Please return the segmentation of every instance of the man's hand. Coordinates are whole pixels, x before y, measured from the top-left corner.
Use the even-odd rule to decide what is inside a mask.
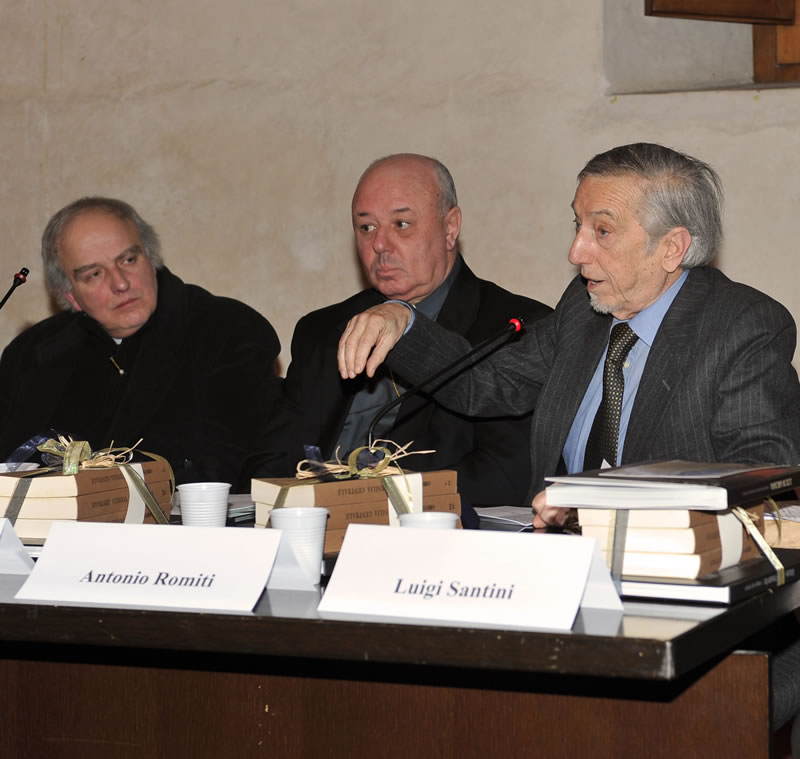
[[[543,528],[549,526],[559,526],[563,525],[568,516],[570,510],[566,508],[547,506],[546,499],[546,489],[536,494],[532,502],[532,508],[534,512],[533,528]]]
[[[400,339],[411,321],[412,315],[408,307],[399,303],[386,303],[371,308],[350,320],[339,342],[338,355],[339,370],[343,379],[353,378],[365,370],[368,376],[372,377],[389,352]]]

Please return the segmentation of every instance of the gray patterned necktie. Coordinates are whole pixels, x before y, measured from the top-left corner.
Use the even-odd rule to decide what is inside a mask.
[[[600,468],[604,459],[612,466],[616,465],[617,457],[620,419],[624,389],[623,366],[630,350],[639,338],[625,321],[614,326],[611,332],[603,373],[603,395],[588,438],[585,452],[583,470]]]

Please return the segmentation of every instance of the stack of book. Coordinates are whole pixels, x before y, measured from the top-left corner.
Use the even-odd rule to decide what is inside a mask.
[[[127,481],[118,466],[110,468],[84,469],[73,475],[49,473],[26,478],[27,491],[13,525],[22,543],[35,544],[45,541],[53,521],[62,520],[124,522],[127,516],[130,497]],[[140,462],[144,480],[165,516],[169,519],[171,507],[171,485],[168,465],[162,461]],[[22,477],[21,473],[0,474],[0,516],[12,518],[9,508],[16,489]],[[151,514],[145,509],[144,523],[156,523]]]
[[[380,478],[338,480],[329,482],[288,478],[258,478],[251,481],[251,494],[255,507],[255,527],[267,527],[271,513],[278,503],[284,507],[325,507],[329,512],[323,554],[327,557],[335,556],[341,547],[347,527],[350,523],[389,524],[391,504]],[[399,487],[417,478],[421,479],[422,510],[461,513],[460,497],[457,491],[457,473],[452,469],[392,476]]]
[[[622,574],[653,577],[697,578],[723,569],[723,555],[718,516],[721,512],[711,511],[652,509],[634,509],[629,511]],[[608,554],[612,544],[613,534],[610,528],[611,511],[606,509],[581,509],[577,512],[582,535],[596,538],[601,548]],[[739,523],[735,522],[736,527],[742,534],[742,553],[731,563],[740,563],[759,557],[761,553],[754,540]],[[758,505],[747,509],[760,533],[764,534],[764,506]],[[725,510],[721,518],[731,520],[737,518]]]
[[[631,465],[548,479],[554,483],[547,491],[547,505],[577,508],[583,535],[596,538],[608,556],[612,542],[610,526],[612,509],[626,509],[628,514],[622,573],[622,593],[626,595],[718,601],[728,603],[747,594],[749,588],[762,589],[777,581],[778,572],[764,556],[761,549],[731,511],[734,506],[746,508],[761,535],[765,533],[765,500],[800,486],[800,466],[751,466],[674,460]],[[799,558],[788,552],[786,579],[795,579]],[[740,555],[730,549],[732,530],[740,532],[742,549]]]

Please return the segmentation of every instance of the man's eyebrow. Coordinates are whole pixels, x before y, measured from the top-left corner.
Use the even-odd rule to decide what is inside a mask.
[[[393,215],[409,213],[413,213],[413,209],[409,207],[402,207],[391,210],[391,214]],[[356,217],[360,218],[372,215],[371,212],[365,211],[360,211],[355,213]]]
[[[136,244],[126,249],[115,257],[115,261],[119,261],[132,253],[143,253],[142,245]],[[99,266],[99,263],[93,262],[74,269],[73,270],[73,276],[78,276]]]
[[[612,210],[606,209],[597,209],[599,210],[589,211],[586,215],[590,217],[595,216],[607,216],[616,221],[617,216]],[[573,212],[577,215],[574,205],[571,205]]]

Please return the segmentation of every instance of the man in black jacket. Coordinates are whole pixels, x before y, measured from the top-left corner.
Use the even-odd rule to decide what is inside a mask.
[[[410,386],[401,374],[388,372],[344,381],[337,375],[336,346],[348,319],[370,306],[397,298],[414,304],[417,309],[475,344],[499,331],[513,316],[533,321],[550,312],[550,308],[536,301],[509,292],[474,275],[458,252],[461,212],[450,172],[437,160],[419,155],[399,154],[377,160],[361,176],[352,203],[352,220],[358,254],[371,287],[344,301],[306,315],[297,324],[292,343],[292,361],[284,384],[286,406],[290,412],[284,438],[289,448],[288,475],[304,455],[304,444],[318,445],[325,460],[338,455],[343,461],[354,448],[365,445],[369,424],[379,409]],[[413,442],[409,450],[435,452],[403,458],[402,465],[415,471],[456,468],[462,501],[476,505],[523,504],[529,479],[529,415],[479,420],[449,411],[423,392],[408,398],[380,421],[374,437],[390,439],[401,446]]]
[[[0,457],[6,458],[31,437],[56,431],[90,443],[93,450],[111,445],[130,446],[142,438],[141,449],[165,456],[172,466],[178,483],[207,480],[231,482],[235,491],[249,492],[249,482],[240,480],[242,461],[252,446],[253,434],[266,424],[280,391],[280,379],[274,375],[274,362],[280,348],[276,333],[267,320],[242,302],[212,295],[200,287],[185,284],[164,267],[157,234],[129,204],[114,199],[94,197],[76,201],[55,214],[46,227],[41,245],[48,291],[67,310],[32,326],[8,345],[0,360]]]

